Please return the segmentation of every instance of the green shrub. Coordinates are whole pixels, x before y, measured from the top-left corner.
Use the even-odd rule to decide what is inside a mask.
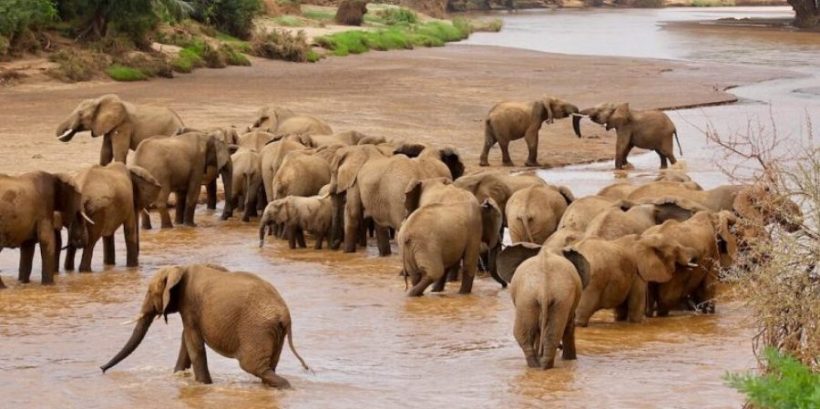
[[[351,54],[360,54],[372,50],[411,49],[415,46],[432,47],[443,46],[446,42],[459,41],[470,35],[465,27],[460,28],[446,22],[430,22],[421,25],[411,26],[393,26],[387,29],[374,31],[351,30],[317,38],[316,40],[319,46],[331,50],[335,56],[345,56]]]
[[[220,52],[225,55],[225,59],[228,65],[237,66],[250,66],[251,64],[250,60],[241,52],[231,44],[223,44],[220,48]]]
[[[10,43],[8,39],[4,36],[0,35],[0,58],[4,57],[9,54],[10,47]]]
[[[310,50],[305,33],[301,30],[295,34],[285,30],[275,29],[269,32],[257,32],[254,36],[251,43],[252,53],[260,57],[271,59],[278,59],[296,62],[306,62],[308,57],[308,51]]]
[[[154,52],[146,52],[133,51],[117,56],[114,60],[114,64],[139,70],[148,77],[164,77],[169,78],[173,77],[173,70],[163,54]]]
[[[13,43],[16,36],[26,30],[37,29],[54,20],[57,15],[57,10],[51,0],[2,0],[0,3],[0,35],[7,37]]]
[[[313,63],[317,62],[324,57],[312,49],[307,51],[307,62]]]
[[[323,21],[332,21],[335,17],[335,13],[331,11],[321,10],[309,10],[302,12],[303,17],[314,20]]]
[[[171,65],[174,70],[175,71],[183,73],[189,73],[193,71],[193,69],[206,65],[194,48],[183,48],[179,53],[177,57],[171,61]]]
[[[66,82],[72,82],[87,81],[92,79],[110,64],[110,59],[105,55],[91,51],[71,49],[63,49],[49,56],[49,60],[58,64],[58,66],[47,71],[47,74],[53,77]]]
[[[388,25],[394,25],[401,24],[408,25],[417,24],[419,20],[417,14],[413,11],[405,8],[397,7],[391,7],[380,10],[374,14]]]
[[[118,64],[114,64],[106,69],[105,71],[108,76],[117,81],[123,81],[127,82],[134,81],[142,81],[146,80],[150,77],[144,73],[140,70],[135,68],[124,66]]]
[[[284,16],[279,16],[273,19],[274,23],[278,25],[288,27],[300,27],[304,26],[304,22],[297,17],[289,15],[282,15]]]
[[[790,356],[783,354],[772,348],[768,348],[765,352],[765,358],[769,372],[763,375],[747,374],[730,374],[725,377],[730,385],[745,394],[754,407],[769,409],[801,409],[820,408],[820,374],[814,373],[806,366]]]
[[[194,10],[191,16],[196,20],[212,26],[221,31],[226,32],[236,37],[244,39],[249,38],[252,33],[254,17],[262,11],[263,7],[260,0],[193,0],[192,3]]]

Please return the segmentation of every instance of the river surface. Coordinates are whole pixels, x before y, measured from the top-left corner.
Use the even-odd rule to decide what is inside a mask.
[[[102,268],[100,248],[94,263],[95,274],[62,274],[55,286],[21,285],[14,281],[18,252],[10,249],[0,254],[0,270],[9,289],[0,292],[0,394],[3,408],[31,407],[92,408],[235,408],[278,407],[321,408],[546,408],[738,408],[743,398],[723,384],[722,374],[754,367],[746,313],[736,301],[720,300],[717,315],[706,316],[682,314],[637,325],[613,323],[611,313],[597,313],[590,327],[578,329],[578,361],[557,361],[557,368],[547,371],[529,370],[512,336],[513,311],[508,292],[486,277],[476,282],[472,296],[455,296],[451,285],[445,293],[407,300],[396,257],[378,259],[372,246],[365,254],[288,250],[285,243],[270,241],[260,251],[254,227],[236,221],[220,222],[209,210],[198,211],[198,228],[142,232],[141,268]],[[811,115],[817,135],[820,38],[791,33],[779,34],[776,44],[767,43],[769,34],[736,30],[662,28],[662,21],[711,19],[721,16],[777,16],[788,12],[782,8],[704,10],[700,9],[528,12],[505,16],[505,29],[499,34],[476,34],[469,43],[504,45],[555,52],[696,60],[792,68],[801,78],[766,82],[733,90],[747,102],[735,105],[672,112],[685,149],[684,166],[706,187],[726,182],[717,164],[722,161],[698,130],[711,123],[722,132],[743,131],[750,120],[770,126],[772,117],[779,132],[795,144],[806,136],[806,117]],[[292,381],[293,391],[272,391],[241,370],[235,360],[223,358],[209,350],[208,360],[214,385],[198,385],[190,374],[172,375],[182,327],[178,316],[170,316],[168,325],[157,323],[133,355],[103,376],[97,367],[115,353],[131,333],[131,325],[122,325],[137,313],[147,278],[161,265],[210,261],[259,274],[277,286],[291,309],[295,345],[314,371],[303,372],[290,352],[284,350],[277,372]],[[612,172],[610,162],[542,172],[549,181],[571,185],[578,195],[588,194],[624,175]],[[641,180],[656,174],[657,156],[650,154],[631,157],[636,169],[626,176]],[[124,246],[118,236],[117,261],[125,261]],[[587,121],[584,132],[597,132]]]

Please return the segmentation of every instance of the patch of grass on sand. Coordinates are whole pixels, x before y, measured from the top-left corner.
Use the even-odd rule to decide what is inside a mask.
[[[105,71],[108,76],[117,81],[123,81],[127,82],[134,81],[143,81],[148,79],[149,77],[144,73],[140,70],[131,67],[123,66],[118,64],[114,64],[107,68]]]
[[[220,52],[224,53],[226,61],[228,65],[237,66],[250,66],[251,64],[250,60],[238,49],[233,45],[225,43],[220,48]],[[248,51],[250,48],[248,45]]]
[[[273,18],[273,22],[279,26],[290,27],[301,27],[305,25],[304,21],[296,16],[288,15],[284,15]]]
[[[335,16],[335,12],[326,10],[306,10],[302,12],[302,16],[309,19],[321,21],[330,21],[334,20]]]
[[[319,45],[332,51],[334,55],[341,56],[352,54],[360,54],[372,50],[412,49],[417,46],[424,47],[431,47],[442,46],[445,42],[459,41],[470,35],[469,31],[464,27],[458,27],[448,22],[435,21],[413,26],[395,26],[385,29],[374,31],[351,30],[326,36],[318,37],[316,40]]]
[[[295,34],[283,29],[275,29],[268,32],[261,31],[254,34],[251,44],[254,55],[265,58],[297,62],[308,62],[310,58],[311,49],[304,31],[300,30]]]
[[[189,73],[193,71],[193,69],[201,67],[205,65],[204,62],[195,49],[188,47],[181,49],[176,58],[171,61],[171,66],[175,71],[183,73]]]

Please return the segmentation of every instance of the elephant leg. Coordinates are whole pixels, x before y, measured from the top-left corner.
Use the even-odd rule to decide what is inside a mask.
[[[317,235],[316,240],[314,247],[314,249],[319,250],[323,249],[322,248],[322,242],[323,242],[326,235],[326,232],[322,232]]]
[[[73,246],[69,245],[66,249],[66,254],[64,262],[64,269],[67,271],[73,271],[75,267],[75,260],[77,248]]]
[[[184,225],[191,227],[196,227],[194,220],[194,218],[196,207],[201,190],[201,174],[200,177],[194,177],[190,182],[186,193],[187,193],[184,216]]]
[[[659,283],[648,283],[647,288],[645,310],[645,315],[648,317],[653,317],[656,310],[657,310],[660,317],[659,287]]]
[[[539,140],[538,131],[529,134],[525,136],[525,140],[527,145],[528,151],[528,158],[525,164],[526,166],[535,167],[540,166],[537,160],[538,138]]]
[[[35,249],[36,241],[30,240],[22,244],[20,248],[20,255],[18,275],[18,281],[22,283],[27,283],[30,281],[30,277],[32,270],[33,260]]]
[[[478,261],[480,253],[480,239],[476,237],[476,242],[471,245],[468,245],[463,258],[462,267],[462,278],[461,287],[459,293],[462,294],[467,294],[471,293],[473,282],[477,272]]]
[[[645,316],[645,309],[647,286],[646,282],[641,279],[637,278],[634,281],[627,300],[628,316],[628,320],[634,323],[638,323],[642,322]]]
[[[408,292],[408,296],[413,297],[418,297],[422,295],[427,287],[434,283],[435,280],[425,273],[422,276],[419,282],[412,287]]]
[[[267,386],[279,389],[290,389],[291,385],[286,379],[276,374],[275,370],[278,364],[285,341],[285,331],[275,331],[272,339],[259,340],[258,344],[246,347],[241,347],[237,357],[241,368],[245,371],[258,377]]]
[[[140,213],[137,217],[141,219],[141,224],[143,229],[147,230],[151,230],[152,229],[152,225],[150,217],[150,215],[147,210],[145,210],[140,212]]]
[[[213,210],[216,209],[217,199],[217,182],[215,178],[214,180],[210,182],[206,185],[207,201],[207,209]]]
[[[496,260],[501,247],[501,242],[498,245],[488,251],[488,265],[487,267],[492,278],[500,284],[501,284],[502,288],[507,288],[507,282],[502,279],[498,273],[497,268]]]
[[[60,259],[62,247],[62,238],[61,229],[57,229],[59,230],[55,230],[54,240],[55,244],[55,274],[59,274]]]
[[[93,256],[94,249],[97,243],[100,238],[99,232],[95,231],[89,231],[88,241],[83,251],[79,268],[79,272],[91,272],[91,264]]]
[[[447,281],[451,282],[455,282],[459,280],[459,275],[461,270],[461,266],[459,262],[458,264],[452,266],[446,271]]]
[[[573,360],[577,359],[576,347],[575,342],[575,312],[571,310],[569,317],[567,321],[562,340],[562,359],[567,360]]]
[[[515,339],[522,350],[526,358],[528,367],[533,368],[540,368],[540,363],[536,353],[536,347],[540,342],[539,313],[537,309],[516,306],[516,312],[514,326],[513,330]]]
[[[479,166],[489,166],[488,160],[489,150],[497,143],[492,127],[489,123],[485,123],[485,140],[484,145],[482,151],[480,155]]]
[[[186,370],[191,367],[192,364],[188,352],[184,335],[184,332],[181,338],[181,344],[177,360],[175,366],[174,373]]]
[[[457,270],[459,267],[458,263],[454,266],[452,266],[445,270],[445,272],[440,278],[436,280],[432,287],[431,292],[443,292],[444,288],[449,276],[448,272],[455,267]]]
[[[354,187],[347,191],[347,200],[345,204],[344,215],[344,253],[350,253],[355,252],[358,236],[358,232],[361,227],[362,222],[361,217],[363,213],[361,200],[358,196],[358,187]]]
[[[555,355],[560,342],[564,337],[564,333],[567,327],[567,321],[570,317],[570,313],[572,305],[566,301],[557,301],[551,304],[544,302],[544,310],[541,314],[547,314],[547,320],[545,332],[543,335],[543,352],[542,369],[554,368]]]
[[[122,163],[126,163],[127,154],[130,148],[130,134],[122,134],[116,133],[112,136],[111,141],[113,156],[113,160]]]
[[[192,365],[196,381],[206,384],[211,384],[212,380],[207,365],[207,359],[204,340],[199,333],[189,328],[183,328],[183,334],[188,356]]]
[[[168,209],[168,203],[169,197],[171,193],[170,187],[162,187],[157,199],[156,203],[156,207],[161,219],[161,228],[172,228],[173,226]],[[147,217],[142,220],[144,224]],[[150,220],[148,217],[149,223],[149,229],[150,227]]]
[[[104,265],[111,266],[116,265],[115,247],[114,236],[111,235],[103,238],[104,261]]]
[[[174,225],[183,225],[184,221],[187,198],[186,192],[182,190],[175,191],[175,197],[176,201],[175,206],[175,212]]]
[[[618,322],[622,322],[627,320],[628,319],[628,315],[629,309],[628,300],[615,308],[615,321]]]
[[[668,167],[667,163],[667,159],[665,155],[659,150],[654,151],[657,153],[660,159],[660,163],[661,163],[660,167],[661,169],[665,169]]]
[[[100,158],[100,165],[104,166],[111,162],[114,158],[110,135],[106,134],[103,138],[103,142],[101,147]]]
[[[375,237],[375,224],[372,218],[365,218],[362,216],[361,218],[363,221],[365,228],[360,229],[359,234],[358,241],[358,245],[362,247],[367,247],[367,242],[368,236],[372,238]]]
[[[137,228],[136,215],[135,215],[125,222],[123,226],[125,243],[126,245],[126,256],[127,260],[126,265],[128,267],[137,267],[139,264],[139,254],[140,250],[139,245],[139,229]]]
[[[382,257],[391,255],[391,251],[389,235],[389,227],[383,226],[376,224],[375,228],[376,232],[376,237],[379,254]]]
[[[630,144],[629,135],[619,130],[618,132],[616,144],[615,167],[617,169],[622,169],[627,163],[626,159],[628,154],[630,150]]]
[[[514,166],[509,154],[509,141],[500,141],[498,142],[502,153],[502,162],[503,166]]]
[[[582,293],[581,297],[575,312],[576,317],[575,322],[576,326],[584,327],[588,326],[589,321],[592,315],[597,311],[600,297],[600,291],[599,289],[587,287]]]
[[[291,249],[295,249],[296,247],[296,233],[297,227],[294,225],[287,227],[287,231],[286,235],[288,240],[289,248]]]
[[[41,257],[42,269],[41,282],[45,285],[54,283],[54,279],[53,277],[56,270],[55,259],[55,255],[54,254],[56,250],[54,240],[54,229],[50,222],[41,222],[38,227],[38,235]]]
[[[307,248],[304,235],[304,229],[300,227],[296,230],[296,239],[300,248]]]

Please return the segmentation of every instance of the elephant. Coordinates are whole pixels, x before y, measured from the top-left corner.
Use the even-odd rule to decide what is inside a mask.
[[[237,359],[243,370],[260,378],[265,385],[277,388],[290,388],[289,382],[275,373],[286,337],[290,349],[305,369],[310,369],[293,347],[293,334],[291,317],[287,305],[273,285],[254,274],[246,272],[231,272],[221,266],[202,264],[166,267],[157,271],[151,279],[131,336],[119,352],[101,368],[104,373],[127,357],[138,347],[155,319],[161,316],[167,321],[168,314],[180,313],[183,326],[180,349],[174,372],[183,371],[193,366],[195,381],[210,385],[212,381],[208,368],[205,345],[223,356]]]
[[[335,145],[326,145],[319,148],[304,150],[297,150],[289,152],[283,160],[280,167],[274,176],[272,182],[273,200],[280,199],[291,195],[296,196],[315,196],[322,187],[330,183],[331,175],[330,163],[338,150],[344,146],[340,144]]]
[[[653,181],[664,181],[675,182],[688,183],[688,186],[696,190],[704,190],[701,186],[692,180],[691,177],[684,172],[676,170],[666,169],[660,171],[658,175]]]
[[[699,184],[690,180],[686,181],[680,176],[671,176],[680,174],[663,172],[652,182],[641,184],[633,184],[626,182],[617,182],[607,186],[598,191],[596,195],[613,199],[626,199],[635,200],[640,196],[631,196],[633,192],[639,189],[642,191],[651,191],[655,189],[648,186],[670,186],[674,188],[676,192],[683,188],[691,190],[703,190]]]
[[[243,210],[242,222],[248,222],[252,216],[257,217],[258,203],[259,199],[263,199],[265,194],[262,180],[261,169],[261,156],[254,150],[244,148],[240,148],[231,155],[231,161],[233,165],[232,180],[232,194],[234,202],[233,207]]]
[[[509,154],[508,146],[511,141],[524,138],[528,148],[528,158],[525,166],[539,166],[537,160],[538,134],[544,122],[551,124],[557,119],[562,119],[579,112],[577,107],[563,100],[552,97],[545,97],[538,100],[530,102],[507,101],[498,103],[492,107],[485,120],[485,141],[480,158],[480,166],[489,166],[488,157],[489,151],[497,142],[501,148],[503,164],[505,166],[514,166]]]
[[[704,312],[715,313],[715,288],[719,268],[728,267],[733,263],[737,250],[737,240],[730,231],[737,218],[729,211],[714,212],[708,211],[700,211],[686,221],[671,220],[647,229],[645,233],[670,238],[686,246],[695,249],[699,262],[696,267],[679,267],[674,274],[652,280],[649,284],[647,315],[652,316],[654,312],[659,316],[667,316],[670,310],[678,309],[688,302],[690,308]]]
[[[535,175],[515,175],[499,172],[484,172],[467,176],[463,176],[454,181],[454,184],[473,193],[480,202],[488,198],[492,198],[501,209],[503,215],[508,199],[516,192],[525,188],[538,185],[545,186],[547,185],[546,181]],[[505,217],[503,226],[507,225]]]
[[[617,321],[643,322],[645,314],[647,282],[661,280],[674,274],[679,266],[697,267],[697,250],[684,245],[669,237],[658,235],[641,234],[643,235],[627,235],[615,240],[609,240],[592,237],[586,237],[567,247],[580,253],[590,265],[590,276],[589,285],[584,289],[576,311],[576,325],[586,327],[592,315],[600,309],[615,308]]]
[[[580,198],[571,202],[562,215],[558,226],[558,230],[566,229],[580,232],[584,232],[592,219],[597,215],[612,207],[616,202],[616,200],[605,196],[597,195],[593,195]]]
[[[631,149],[635,147],[652,150],[659,154],[662,169],[667,168],[667,160],[674,165],[677,161],[674,155],[673,135],[677,142],[680,154],[683,155],[675,125],[664,112],[657,110],[651,110],[643,111],[631,110],[628,103],[603,103],[591,108],[581,110],[580,114],[573,116],[573,127],[577,136],[581,138],[580,121],[583,116],[588,116],[593,122],[605,126],[606,130],[615,129],[617,133],[615,164],[616,169],[622,169],[628,165],[627,158]]]
[[[420,207],[409,215],[398,231],[397,238],[405,277],[409,277],[413,286],[408,292],[408,296],[422,296],[427,287],[434,283],[433,292],[443,291],[450,269],[457,269],[461,263],[462,280],[459,294],[470,294],[477,270],[481,245],[482,229],[481,209],[476,199],[470,195],[465,201],[460,198],[443,202],[431,203]]]
[[[542,244],[557,228],[559,222],[568,205],[572,203],[574,197],[567,187],[540,186],[533,186],[518,191],[511,196],[506,205],[506,215],[509,227],[510,237],[513,243],[526,241],[531,243]]]
[[[100,156],[100,165],[105,165],[112,161],[125,162],[129,150],[136,150],[141,142],[151,137],[160,135],[165,136],[173,135],[184,126],[182,121],[176,112],[168,108],[143,105],[137,105],[121,100],[117,95],[110,94],[94,99],[85,99],[74,110],[58,127],[56,133],[59,140],[63,142],[69,142],[77,132],[91,131],[92,137],[103,136],[103,143]]]
[[[333,134],[331,127],[321,120],[313,116],[297,114],[287,108],[272,106],[264,106],[258,110],[256,120],[248,131],[259,130],[275,134],[304,134],[309,135],[314,134],[325,135],[329,135]]]
[[[311,138],[305,135],[287,135],[280,139],[271,141],[260,150],[261,168],[262,176],[267,202],[274,201],[273,186],[273,179],[280,167],[286,155],[292,151],[297,150],[301,150],[315,147]]]
[[[244,134],[239,137],[237,144],[239,147],[260,152],[265,146],[276,138],[274,134],[259,130],[255,130]]]
[[[392,157],[376,157],[364,161],[356,160],[350,163],[350,167],[344,166],[348,156],[346,152],[341,153],[342,157],[337,160],[337,175],[335,193],[346,192],[345,215],[345,252],[355,252],[359,222],[365,213],[373,218],[380,257],[390,255],[389,229],[399,229],[406,215],[405,200],[405,188],[411,180],[441,177],[456,179],[463,174],[464,166],[456,149],[451,147],[436,148],[415,144],[405,144],[396,148]]]
[[[503,277],[510,282],[510,292],[515,309],[514,335],[525,356],[528,366],[532,368],[548,369],[553,368],[557,348],[562,347],[562,359],[567,360],[576,360],[575,329],[575,312],[583,290],[589,284],[589,264],[581,254],[573,250],[557,252],[529,243],[518,243],[505,249],[500,258],[510,259],[500,264],[505,266]]]
[[[502,213],[499,207],[491,197],[478,198],[468,191],[459,187],[448,178],[443,177],[420,180],[412,180],[405,190],[405,206],[407,210],[408,217],[418,208],[435,203],[468,202],[475,200],[480,201],[482,226],[481,231],[481,244],[486,247],[488,268],[490,275],[505,288],[508,283],[499,277],[495,268],[496,257],[501,247],[501,241]],[[454,279],[458,274],[449,274],[450,278]],[[457,273],[457,271],[450,271],[450,273]]]
[[[219,139],[210,134],[198,132],[192,132],[171,137],[154,138],[144,141],[137,149],[134,156],[133,165],[146,169],[157,181],[162,186],[155,204],[161,216],[161,228],[173,228],[167,206],[169,194],[174,191],[176,198],[176,208],[175,223],[195,227],[194,214],[206,170],[210,167],[220,169],[226,200],[221,218],[225,220],[232,215],[232,167],[228,147]],[[143,215],[143,228],[151,229],[150,217]]]
[[[94,248],[99,239],[103,237],[104,265],[115,265],[114,233],[123,226],[126,249],[126,267],[137,267],[139,254],[139,218],[146,206],[156,201],[161,186],[147,170],[137,166],[128,167],[120,162],[112,162],[105,166],[95,165],[83,170],[74,178],[81,191],[83,211],[95,222],[88,227],[88,239],[83,251],[79,272],[90,272]],[[70,245],[66,248],[65,270],[69,271],[74,270],[74,262],[77,247]]]
[[[584,232],[584,237],[595,237],[612,240],[631,234],[640,234],[651,227],[663,223],[667,220],[683,221],[689,219],[695,212],[680,207],[673,203],[649,204],[637,204],[621,201],[597,215],[592,219]]]
[[[346,131],[330,135],[311,135],[317,147],[318,146],[325,146],[338,144],[347,145],[373,144],[375,145],[387,142],[384,137],[370,136],[364,134],[357,131]]]
[[[18,278],[20,282],[28,283],[32,269],[35,245],[39,243],[42,263],[42,284],[53,284],[57,268],[62,225],[69,226],[68,242],[72,246],[83,247],[88,239],[87,227],[94,223],[83,210],[81,190],[71,176],[64,174],[53,174],[42,171],[36,171],[16,176],[0,175],[0,248],[20,248],[20,254]],[[0,289],[5,287],[0,279]]]
[[[214,127],[201,129],[186,127],[179,128],[175,135],[179,135],[192,132],[201,132],[211,134],[218,138],[228,145],[238,145],[240,142],[240,137],[237,130],[234,126],[228,127]]]
[[[303,232],[307,231],[316,237],[315,249],[320,250],[323,242],[329,235],[332,222],[332,205],[330,195],[308,197],[290,196],[272,201],[266,207],[260,221],[259,235],[260,239],[260,247],[263,247],[266,230],[271,229],[274,224],[283,225],[287,231],[290,249],[295,249],[297,244],[302,248],[306,247],[304,240]]]

